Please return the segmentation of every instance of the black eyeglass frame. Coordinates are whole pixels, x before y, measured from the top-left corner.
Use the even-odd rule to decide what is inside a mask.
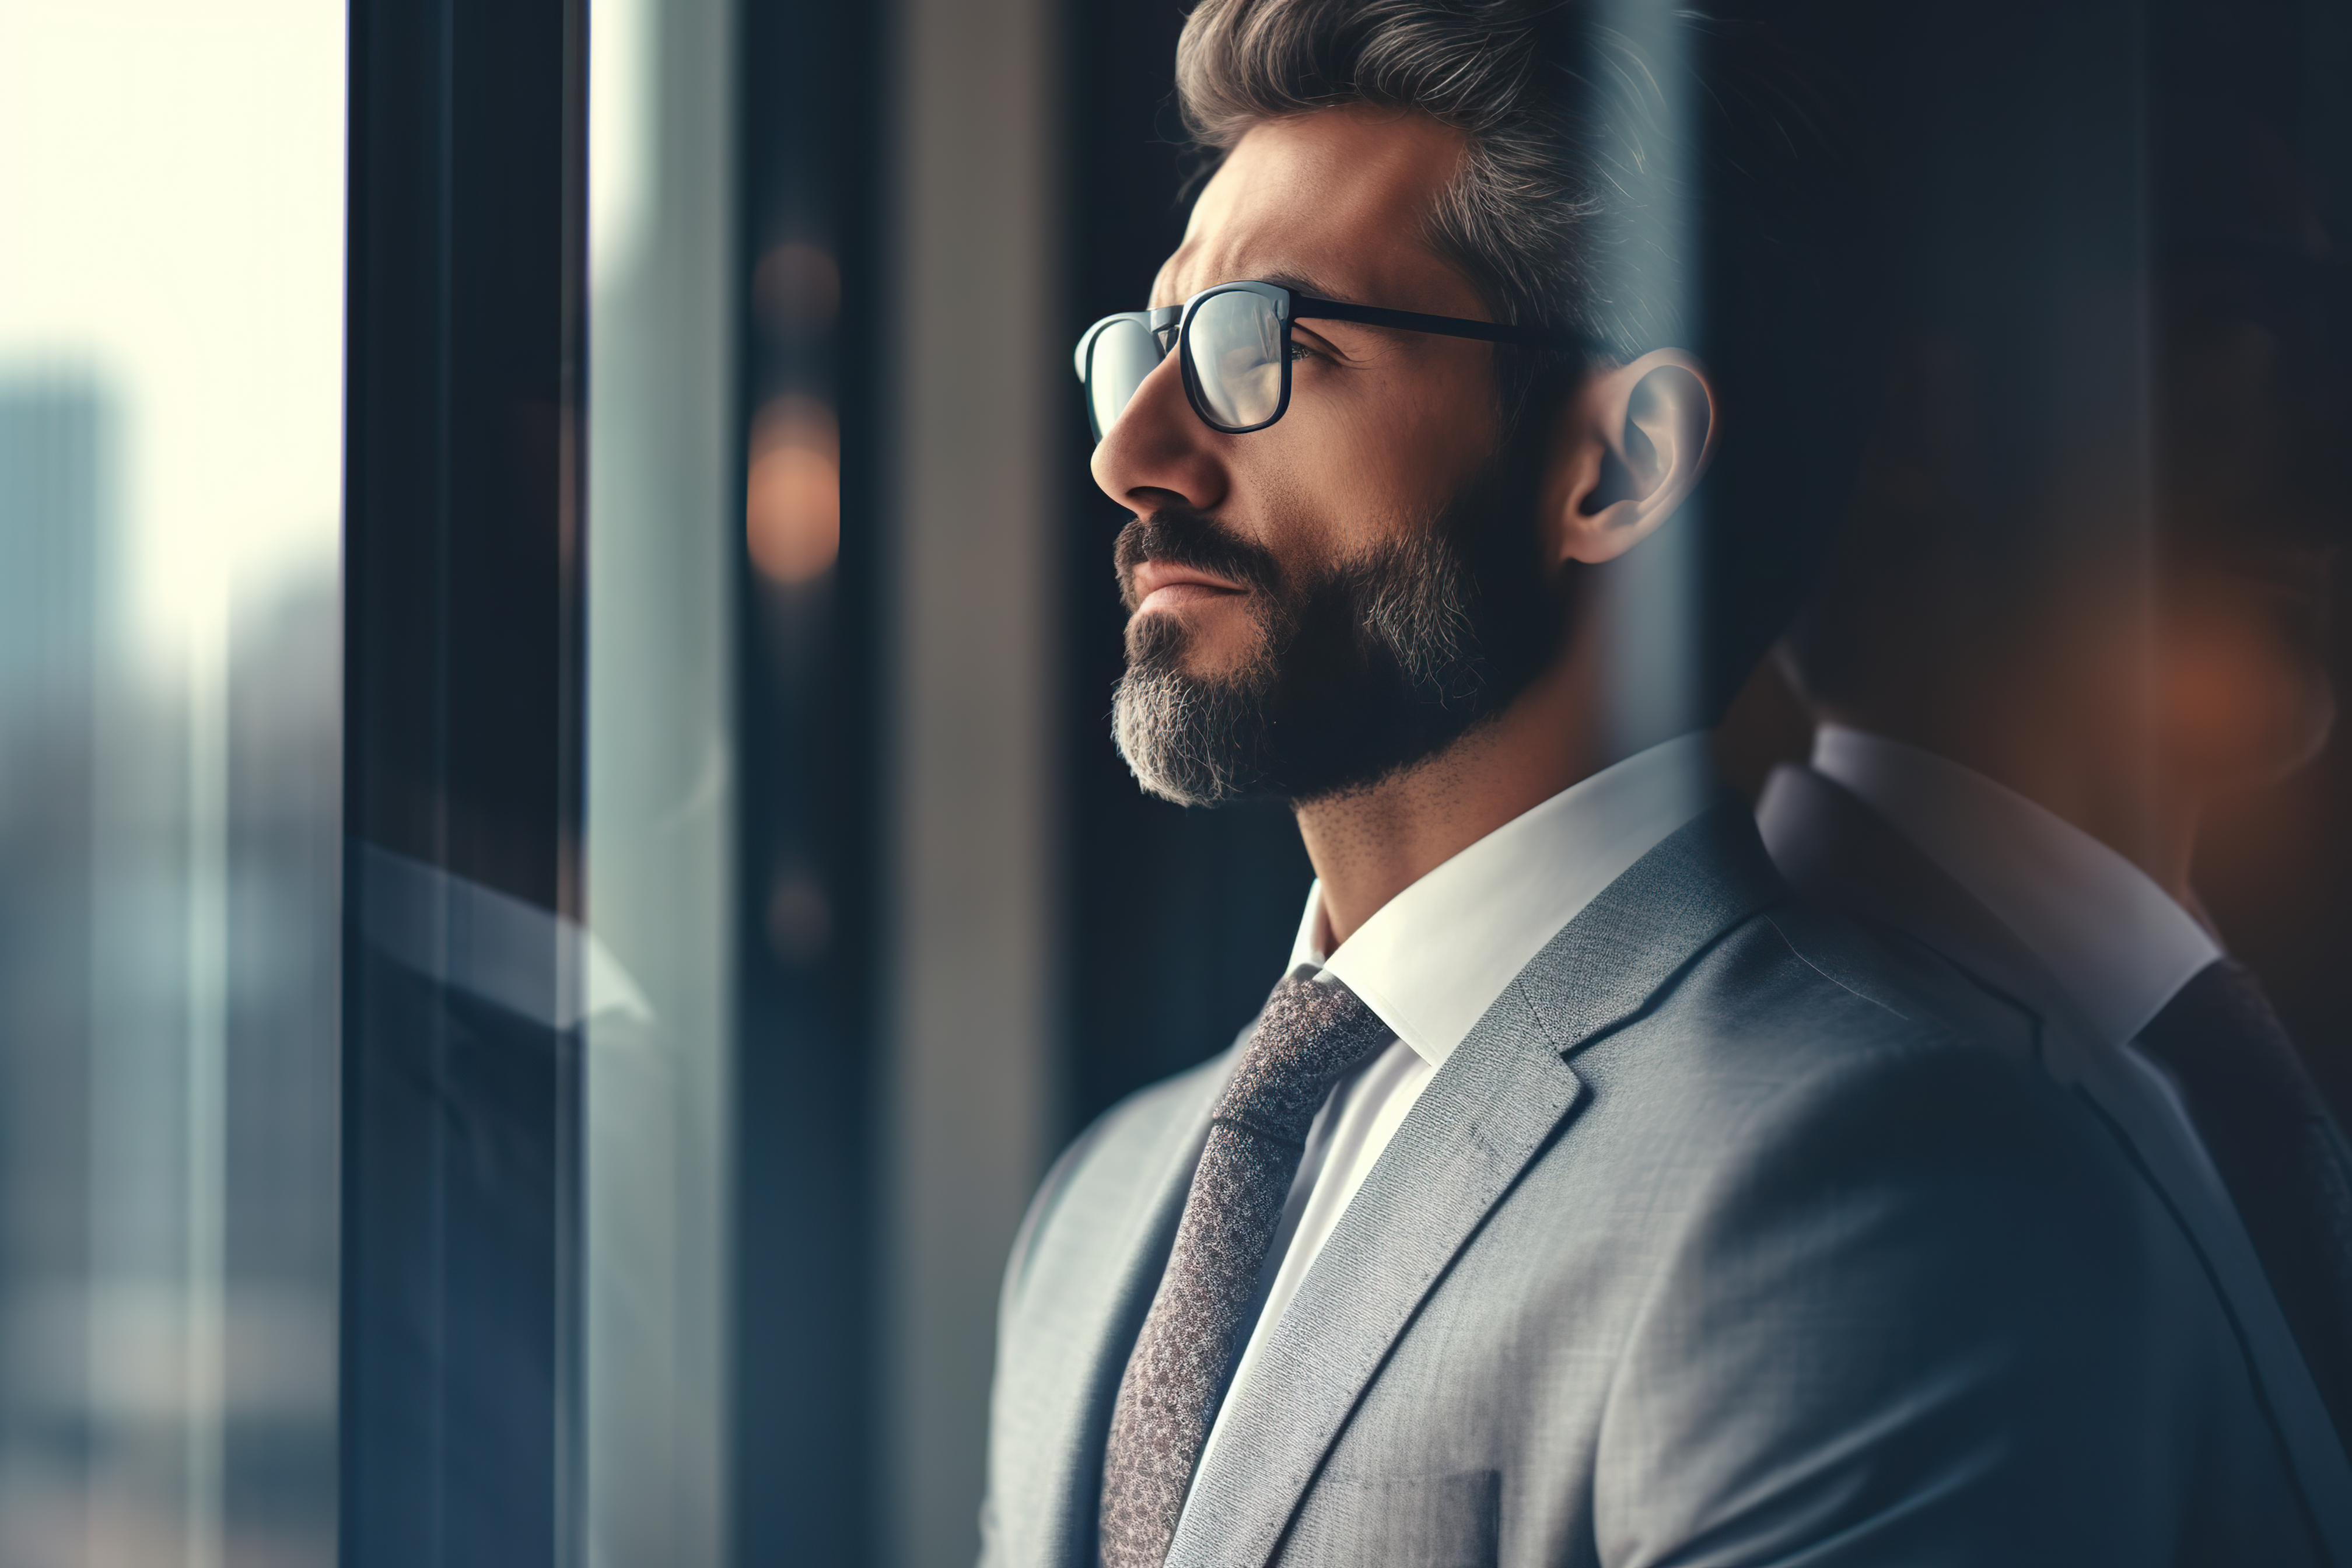
[[[1335,320],[1430,334],[1563,352],[1610,354],[1610,347],[1584,335],[1339,301],[1301,293],[1284,285],[1258,280],[1240,280],[1219,284],[1193,295],[1181,305],[1117,313],[1098,320],[1082,335],[1075,352],[1075,366],[1081,384],[1090,389],[1087,403],[1090,424],[1096,420],[1090,385],[1092,353],[1102,332],[1115,324],[1131,321],[1143,326],[1159,348],[1160,359],[1176,352],[1187,399],[1197,417],[1211,428],[1226,435],[1248,434],[1266,428],[1282,418],[1290,402],[1292,381],[1291,330],[1295,320]],[[1281,330],[1279,394],[1274,412],[1264,421],[1239,426],[1221,423],[1210,414],[1187,348],[1193,318],[1205,301],[1230,292],[1249,292],[1271,302]],[[1094,434],[1098,442],[1107,432],[1097,425]]]

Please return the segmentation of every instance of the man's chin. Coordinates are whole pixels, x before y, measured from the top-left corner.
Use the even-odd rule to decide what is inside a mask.
[[[1189,605],[1178,609],[1148,609],[1130,617],[1126,637],[1129,668],[1173,673],[1188,680],[1212,684],[1235,682],[1265,657],[1265,634],[1260,623],[1236,602],[1232,605]]]
[[[1130,658],[1128,671],[1115,690],[1112,714],[1115,742],[1145,791],[1183,805],[1214,806],[1262,792],[1265,785],[1261,710],[1264,695],[1243,681],[1195,679],[1164,658]]]

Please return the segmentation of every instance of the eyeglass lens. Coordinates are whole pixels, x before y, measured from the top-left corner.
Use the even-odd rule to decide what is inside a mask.
[[[1210,420],[1220,426],[1238,430],[1264,424],[1274,417],[1281,402],[1284,336],[1273,301],[1248,290],[1231,290],[1203,300],[1191,317],[1186,342],[1192,378]]]
[[[1234,290],[1210,296],[1193,310],[1187,337],[1189,367],[1202,414],[1218,427],[1238,430],[1262,426],[1275,417],[1282,402],[1285,337],[1275,303],[1252,291]],[[1085,375],[1089,414],[1097,440],[1107,434],[1163,354],[1157,339],[1140,319],[1122,317],[1108,321],[1092,340]]]
[[[1097,440],[1106,435],[1162,355],[1151,333],[1140,321],[1122,317],[1108,322],[1097,336],[1090,352],[1087,386],[1090,415]]]

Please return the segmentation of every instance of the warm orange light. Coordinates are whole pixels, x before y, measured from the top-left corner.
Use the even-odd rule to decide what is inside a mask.
[[[838,555],[840,537],[840,481],[838,426],[832,408],[816,399],[788,394],[762,406],[753,424],[747,488],[747,544],[754,564],[763,576],[782,584],[806,583],[831,569]]]

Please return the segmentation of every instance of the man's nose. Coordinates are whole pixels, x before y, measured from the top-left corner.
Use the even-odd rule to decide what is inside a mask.
[[[1092,477],[1108,496],[1132,511],[1146,512],[1175,507],[1199,511],[1211,510],[1225,498],[1230,480],[1223,458],[1223,444],[1232,439],[1210,429],[1192,410],[1183,388],[1179,356],[1171,353],[1151,371],[1097,447],[1091,463]]]

